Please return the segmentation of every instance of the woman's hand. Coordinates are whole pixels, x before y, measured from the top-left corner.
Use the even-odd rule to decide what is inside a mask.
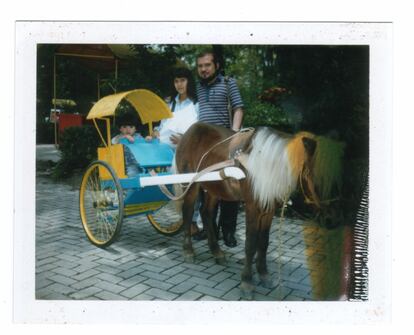
[[[170,140],[173,144],[177,145],[180,141],[182,137],[182,134],[176,133],[178,134],[174,134],[170,136]]]

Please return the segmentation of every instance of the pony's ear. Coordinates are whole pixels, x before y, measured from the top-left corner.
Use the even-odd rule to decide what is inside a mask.
[[[315,140],[308,137],[303,137],[302,140],[304,146],[306,151],[310,158],[311,157],[312,157],[315,151],[316,147],[317,144]]]

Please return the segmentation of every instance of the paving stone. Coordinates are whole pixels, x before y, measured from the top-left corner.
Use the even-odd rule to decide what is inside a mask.
[[[124,280],[123,278],[112,274],[104,273],[98,273],[100,274],[96,275],[96,278],[98,278],[104,281],[110,282],[111,283],[116,284]]]
[[[186,270],[181,273],[194,277],[202,278],[206,279],[210,277],[211,275],[211,274],[201,271],[189,269]]]
[[[205,269],[204,272],[212,274],[216,274],[217,273],[225,270],[226,268],[226,266],[215,264]]]
[[[149,279],[144,282],[144,283],[154,288],[165,290],[169,290],[173,285],[169,283],[160,281],[153,279]]]
[[[228,301],[239,301],[241,298],[241,292],[239,287],[235,287],[229,291],[224,295],[221,298]]]
[[[171,288],[169,291],[175,293],[182,294],[189,290],[190,290],[198,284],[193,283],[189,281],[185,282],[183,282]]]
[[[150,296],[154,297],[158,299],[165,300],[173,300],[177,298],[178,296],[178,294],[176,294],[169,292],[156,288],[152,288],[147,291],[144,293]]]
[[[72,279],[79,281],[81,281],[90,277],[94,276],[98,274],[101,274],[101,272],[94,269],[91,269],[84,271],[72,276]]]
[[[204,286],[211,287],[215,286],[218,283],[213,281],[212,281],[205,278],[195,277],[197,276],[192,276],[188,278],[188,281]],[[205,277],[207,277],[210,275],[208,274],[209,275]]]
[[[54,283],[54,282],[48,279],[40,279],[36,277],[35,283],[36,289],[37,290],[39,290]]]
[[[72,269],[61,267],[57,267],[52,270],[52,272],[66,277],[70,277],[73,278],[72,276],[76,275],[77,273],[77,271],[75,271]]]
[[[94,269],[100,272],[115,274],[113,275],[117,274],[120,275],[120,273],[122,270],[117,267],[113,267],[101,264],[101,265],[96,266]]]
[[[104,291],[102,291],[97,293],[93,296],[102,300],[115,300],[113,301],[122,300],[127,300],[129,299],[125,297],[120,295],[114,294],[110,292]]]
[[[148,278],[139,275],[135,275],[119,282],[118,281],[118,285],[121,285],[127,288],[131,287],[132,286],[136,285],[136,284],[148,279]]]
[[[197,255],[194,263],[185,263],[182,253],[182,237],[167,237],[157,234],[144,216],[126,218],[121,238],[107,249],[96,248],[87,239],[80,224],[78,204],[72,200],[78,198],[79,175],[75,186],[65,183],[55,183],[46,177],[37,177],[36,182],[36,298],[44,299],[133,300],[203,300],[207,301],[218,300],[236,301],[240,299],[240,276],[244,260],[244,213],[240,212],[236,238],[240,244],[235,248],[227,248],[220,239],[219,243],[226,255],[227,264],[223,266],[216,264],[205,241],[195,241],[194,246]],[[281,277],[285,282],[282,287],[282,300],[312,300],[308,255],[312,254],[312,265],[319,261],[323,263],[326,257],[319,251],[323,240],[315,236],[318,230],[310,226],[306,234],[306,245],[303,240],[304,225],[300,221],[287,218],[279,228],[279,219],[275,218],[272,225],[268,253],[268,265],[270,274],[274,279],[279,270],[278,262],[281,262]],[[277,288],[270,290],[257,285],[255,301],[278,300]],[[312,250],[305,251],[305,247],[308,243],[312,243]]]
[[[51,275],[49,279],[57,283],[65,285],[70,285],[76,282],[77,281],[73,279],[62,275],[56,274],[58,275]]]
[[[182,272],[186,270],[186,268],[180,265],[178,265],[161,272],[161,273],[169,276],[173,276]]]
[[[126,279],[141,273],[145,271],[145,269],[142,269],[141,266],[136,266],[136,267],[129,269],[125,271],[123,271],[117,274],[119,276],[125,279]]]
[[[178,274],[171,277],[166,280],[166,281],[173,284],[179,284],[186,281],[190,278],[192,278],[188,275],[182,274]]]
[[[59,283],[55,283],[45,287],[49,290],[62,294],[67,294],[71,293],[75,291],[74,289],[66,285],[64,285]]]
[[[221,282],[228,278],[232,276],[232,273],[226,272],[227,271],[222,271],[218,273],[210,277],[209,276],[209,280],[212,280],[217,282]]]
[[[161,281],[165,281],[170,277],[168,276],[163,274],[151,272],[152,271],[145,271],[139,274],[144,277],[150,278]]]
[[[215,286],[213,287],[216,289],[224,291],[228,291],[232,289],[240,284],[240,281],[238,281],[231,279],[225,279]]]
[[[98,287],[89,287],[71,294],[70,295],[71,298],[79,300],[80,299],[90,299],[94,300],[97,299],[93,296],[102,291],[102,289]]]
[[[77,290],[86,288],[92,286],[96,284],[101,280],[96,277],[90,277],[83,280],[76,282],[70,286]]]
[[[133,300],[142,301],[148,301],[155,300],[157,299],[153,296],[143,293],[144,294],[140,294],[133,298]]]
[[[193,301],[197,300],[204,295],[201,293],[190,290],[187,291],[177,297],[175,300],[180,301]]]
[[[226,292],[221,291],[223,290],[218,290],[213,288],[200,285],[198,285],[193,288],[194,292],[195,291],[202,293],[206,295],[212,296],[218,298],[219,298],[225,294]]]
[[[222,300],[213,296],[205,295],[203,296],[199,299],[197,300],[202,301],[218,301]]]
[[[294,289],[293,291],[292,289],[291,295],[292,295],[296,296],[305,300],[312,300],[312,295],[311,293],[300,290]]]
[[[121,285],[117,285],[110,282],[104,281],[102,280],[95,284],[94,287],[100,288],[102,289],[116,294],[126,289],[122,286]]]
[[[133,298],[151,288],[150,287],[150,286],[140,283],[141,284],[137,284],[121,292],[120,291],[120,295],[124,296],[128,298]]]

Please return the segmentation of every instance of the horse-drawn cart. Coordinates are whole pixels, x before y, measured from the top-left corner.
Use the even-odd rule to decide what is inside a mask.
[[[123,218],[138,215],[146,215],[149,221],[158,232],[167,235],[173,235],[179,232],[182,225],[181,213],[177,213],[173,202],[160,190],[159,185],[166,185],[171,190],[171,185],[179,183],[188,183],[194,180],[195,173],[181,174],[173,174],[174,151],[170,146],[155,140],[148,142],[143,139],[130,143],[126,140],[121,140],[120,144],[111,144],[111,124],[116,116],[115,111],[121,101],[125,99],[134,107],[142,123],[148,125],[151,134],[153,123],[173,116],[167,104],[155,94],[147,90],[139,89],[107,96],[98,101],[89,112],[87,119],[92,120],[103,143],[103,147],[98,148],[98,160],[91,163],[84,174],[80,189],[80,214],[84,230],[89,240],[98,247],[107,247],[118,237],[121,229]],[[127,176],[126,171],[124,153],[124,147],[128,147],[138,163],[142,172],[135,176]],[[225,169],[225,175],[240,179],[246,177],[240,169],[234,167]],[[221,180],[222,178],[218,172],[211,172],[202,176],[198,181]],[[103,121],[106,135],[98,123]]]

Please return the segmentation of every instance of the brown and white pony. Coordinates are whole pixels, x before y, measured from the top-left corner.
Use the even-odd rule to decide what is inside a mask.
[[[239,181],[230,178],[222,181],[194,183],[184,198],[182,206],[184,225],[184,256],[187,261],[194,261],[194,251],[192,245],[190,230],[194,208],[194,204],[201,188],[205,191],[204,202],[200,211],[204,226],[207,230],[209,248],[218,263],[223,264],[225,260],[224,253],[220,248],[215,234],[212,218],[218,200],[236,201],[240,200],[245,202],[246,222],[245,262],[241,277],[241,288],[243,295],[251,299],[254,288],[252,281],[252,261],[256,253],[256,267],[262,284],[266,286],[270,284],[266,261],[266,255],[269,242],[269,231],[276,208],[280,207],[284,201],[288,200],[291,193],[300,185],[307,198],[312,200],[315,206],[319,206],[319,200],[315,192],[312,180],[312,159],[317,143],[312,134],[308,133],[301,133],[294,135],[290,135],[278,132],[270,128],[259,128],[247,136],[233,136],[232,140],[225,140],[236,133],[228,129],[218,126],[196,122],[183,136],[177,148],[175,161],[177,173],[185,173],[196,172],[198,165],[200,170],[222,161],[228,160],[235,153],[243,153],[247,159],[242,167],[247,177]]]

